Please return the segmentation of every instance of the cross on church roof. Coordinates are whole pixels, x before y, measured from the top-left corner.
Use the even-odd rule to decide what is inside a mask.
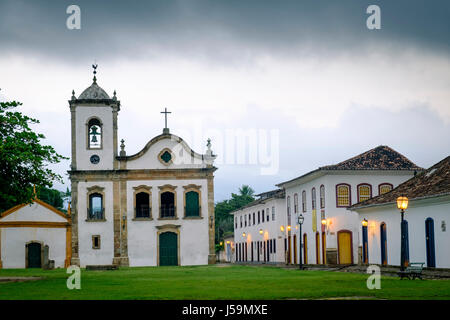
[[[165,111],[159,112],[165,114],[165,128],[163,129],[163,133],[169,133],[169,128],[167,126],[167,115],[171,113],[172,112],[167,111],[167,108],[165,108]]]

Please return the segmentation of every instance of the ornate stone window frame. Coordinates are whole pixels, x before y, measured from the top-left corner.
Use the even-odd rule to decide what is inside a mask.
[[[87,214],[85,222],[102,222],[106,221],[105,199],[105,194],[104,189],[106,188],[95,185],[96,186],[88,187],[87,190],[87,198],[86,196],[87,202],[87,207],[86,205],[87,210],[86,214]],[[103,219],[89,219],[88,213],[90,209],[90,196],[95,193],[98,193],[102,195],[102,201],[103,215]]]
[[[86,149],[89,150],[102,150],[103,148],[103,138],[104,134],[103,129],[103,123],[101,120],[98,116],[93,116],[88,118],[85,124],[86,128]],[[89,127],[90,129],[89,122],[95,119],[98,120],[100,123],[101,134],[100,135],[100,148],[91,148],[89,142]]]
[[[166,166],[170,166],[173,162],[175,158],[175,156],[171,149],[167,148],[163,148],[159,153],[157,158],[162,164]],[[170,153],[171,157],[170,161],[169,162],[165,162],[162,158],[162,156],[166,151]]]
[[[166,184],[162,186],[158,186],[159,190],[158,199],[158,220],[176,220],[178,219],[177,206],[177,191],[176,193],[177,186],[175,186],[168,184]],[[161,195],[166,192],[170,192],[174,194],[174,217],[161,217]]]
[[[161,265],[160,264],[160,254],[159,250],[160,246],[159,240],[160,242],[160,234],[168,232],[171,232],[177,234],[177,252],[178,260],[177,258],[178,266],[182,265],[181,264],[180,255],[180,232],[179,227],[180,229],[181,225],[167,224],[159,226],[156,226],[157,230],[158,230],[156,234],[157,240],[157,266]]]
[[[101,249],[101,236],[99,235],[92,235],[92,249],[97,250]],[[98,238],[98,246],[95,246],[95,239]]]
[[[152,209],[152,194],[151,189],[152,187],[144,185],[138,185],[140,186],[133,187],[134,192],[133,193],[133,221],[149,221],[153,220]],[[136,197],[138,193],[143,193],[141,192],[149,194],[149,207],[150,211],[149,213],[149,217],[136,217]]]
[[[202,204],[201,191],[201,185],[190,184],[186,186],[183,186],[184,190],[183,194],[183,198],[184,210],[183,209],[184,214],[183,219],[203,219],[201,202]],[[199,199],[199,215],[197,216],[186,216],[186,194],[189,192],[194,192],[198,193]]]

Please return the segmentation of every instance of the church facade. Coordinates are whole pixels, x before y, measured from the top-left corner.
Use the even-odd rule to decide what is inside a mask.
[[[72,195],[72,264],[83,266],[90,265],[152,266],[165,265],[199,265],[215,263],[214,229],[214,158],[209,142],[206,154],[196,153],[179,137],[170,133],[166,125],[162,134],[151,139],[139,153],[132,155],[126,155],[123,139],[119,151],[118,134],[118,114],[120,110],[120,104],[115,92],[112,98],[99,86],[94,74],[94,81],[77,99],[74,94],[69,102],[71,114],[72,156],[70,175]]]

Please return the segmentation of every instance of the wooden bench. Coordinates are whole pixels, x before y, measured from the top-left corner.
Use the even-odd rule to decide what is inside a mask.
[[[86,270],[95,271],[115,270],[119,269],[117,265],[86,265]]]
[[[420,262],[411,262],[407,268],[403,271],[399,271],[398,273],[402,280],[405,276],[409,279],[415,279],[417,278],[422,279],[422,273],[423,267],[425,263]]]

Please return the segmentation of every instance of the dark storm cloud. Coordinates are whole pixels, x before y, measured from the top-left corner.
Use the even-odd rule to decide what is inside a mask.
[[[154,54],[196,55],[230,60],[237,57],[244,60],[255,53],[310,54],[332,54],[365,47],[369,43],[394,43],[398,45],[428,47],[449,53],[450,1],[394,1],[358,0],[336,1],[268,1],[232,0],[198,1],[97,1],[36,1],[0,0],[0,52],[31,52],[65,59],[122,57],[131,58],[142,56],[149,58]],[[369,4],[377,4],[381,7],[382,30],[370,31],[365,27],[366,9]],[[67,30],[66,25],[66,8],[73,3],[81,7],[82,21],[82,30]]]

